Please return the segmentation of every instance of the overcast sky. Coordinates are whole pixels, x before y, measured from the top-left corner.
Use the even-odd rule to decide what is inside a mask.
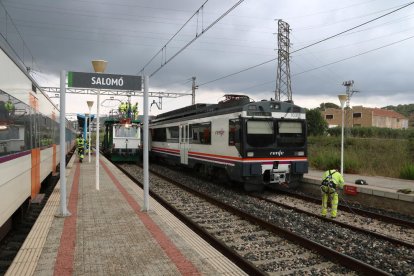
[[[193,43],[150,78],[150,91],[162,91],[184,93],[191,92],[191,77],[196,77],[196,82],[199,86],[196,96],[196,103],[217,103],[225,93],[245,94],[256,100],[274,98],[277,60],[233,76],[218,81],[214,80],[262,63],[277,58],[277,19],[282,19],[290,25],[291,53],[292,97],[296,104],[309,108],[317,107],[322,102],[339,103],[336,95],[345,93],[344,81],[355,80],[354,89],[359,91],[352,96],[351,105],[362,105],[372,107],[414,103],[414,58],[414,4],[408,7],[361,27],[303,50],[295,51],[313,43],[354,27],[409,3],[405,1],[373,0],[295,0],[289,1],[267,0],[245,0]],[[59,70],[92,72],[91,59],[103,59],[109,61],[106,73],[136,75],[144,66],[172,37],[206,0],[186,0],[174,1],[150,0],[1,0],[19,30],[35,61],[34,76],[41,86],[59,86]],[[144,70],[149,76],[178,51],[234,5],[238,0],[208,0],[204,7],[167,46]],[[154,106],[150,110],[153,115],[191,104],[191,96],[174,99],[164,98],[162,112]],[[71,95],[67,109],[68,113],[87,112],[86,100],[95,100],[93,96]],[[103,110],[104,114],[118,103],[106,101]],[[138,101],[142,108],[142,98],[135,98],[133,102]]]

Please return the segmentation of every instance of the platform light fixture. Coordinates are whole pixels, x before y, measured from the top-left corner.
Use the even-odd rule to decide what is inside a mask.
[[[338,97],[341,105],[342,113],[342,120],[341,139],[341,163],[340,172],[343,176],[344,155],[344,107],[347,100],[347,95],[345,94],[339,94]]]
[[[99,132],[100,102],[100,89],[98,89],[97,98],[97,108],[96,129],[96,162],[95,166],[96,172],[96,190],[99,190]],[[93,60],[92,63],[95,73],[104,73],[107,65],[107,61],[103,60]]]

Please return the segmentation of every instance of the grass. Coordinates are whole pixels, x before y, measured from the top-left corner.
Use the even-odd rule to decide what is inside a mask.
[[[400,178],[412,180],[414,180],[414,164],[405,164],[402,168],[400,172]]]
[[[398,178],[414,179],[414,171],[413,156],[410,155],[408,139],[390,139],[368,138],[358,138],[346,137],[344,141],[344,173],[353,173],[365,175],[377,175]],[[311,137],[308,137],[308,154],[310,166],[317,169],[340,168],[340,160],[341,142],[340,137],[325,136],[321,137]]]

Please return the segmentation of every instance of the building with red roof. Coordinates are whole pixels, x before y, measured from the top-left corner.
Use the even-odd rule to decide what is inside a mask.
[[[407,129],[409,120],[404,116],[396,111],[377,108],[369,108],[361,106],[355,106],[350,109],[345,109],[344,113],[345,117],[345,127],[356,127],[360,126],[367,127],[376,127],[398,129]],[[333,127],[340,126],[342,118],[341,115],[341,109],[328,108],[321,112],[323,116],[328,123],[329,127]]]

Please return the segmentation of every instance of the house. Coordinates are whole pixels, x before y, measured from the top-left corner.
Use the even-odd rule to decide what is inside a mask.
[[[376,127],[398,129],[407,129],[409,120],[405,117],[395,111],[377,108],[368,108],[361,106],[355,106],[350,109],[344,109],[344,127],[355,127],[359,126],[368,127]],[[333,127],[340,126],[342,118],[342,109],[328,108],[321,112],[326,121],[327,121],[330,128]]]

